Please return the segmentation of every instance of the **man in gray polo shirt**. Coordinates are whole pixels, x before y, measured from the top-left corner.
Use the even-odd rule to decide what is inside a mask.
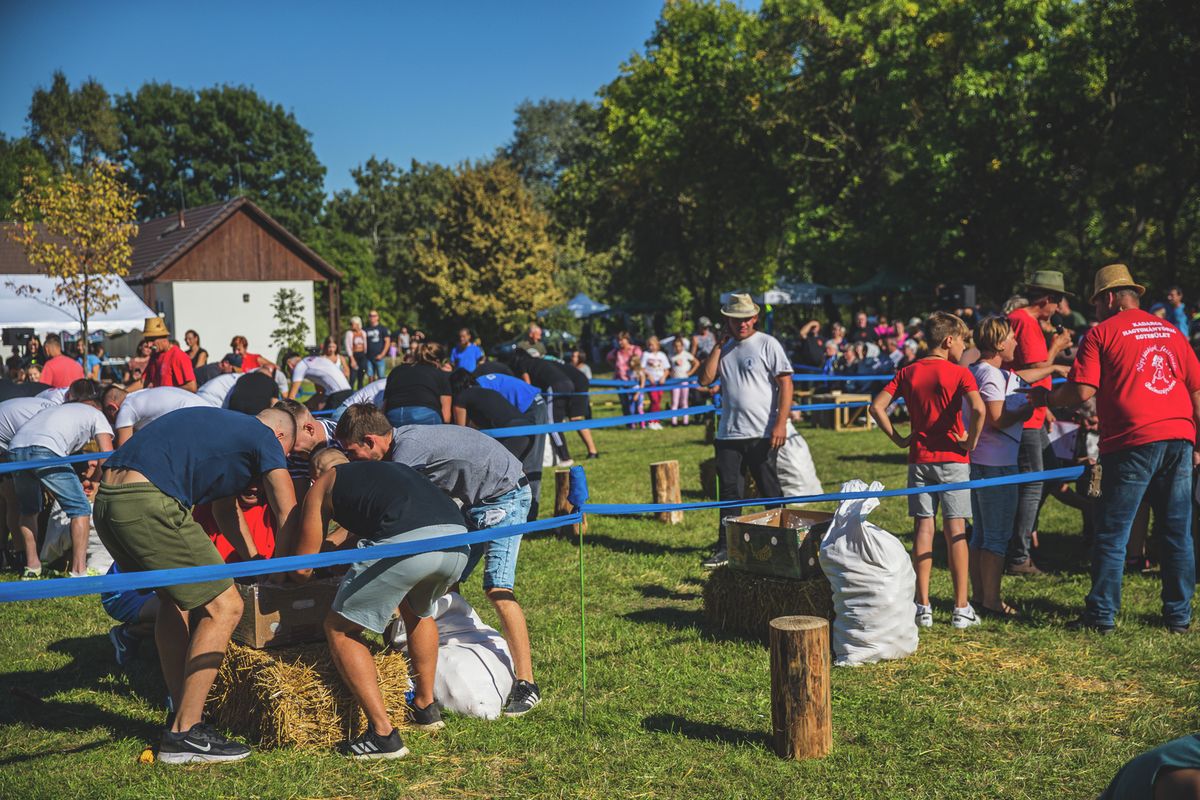
[[[772,336],[755,330],[759,309],[748,294],[733,294],[722,310],[725,322],[723,335],[704,363],[699,375],[700,384],[707,387],[720,378],[721,412],[715,446],[720,501],[742,499],[742,470],[749,468],[763,497],[780,497],[782,493],[776,467],[778,451],[787,440],[789,412],[793,395],[792,366],[781,344]],[[740,507],[722,510],[722,521],[718,527],[718,539],[711,556],[704,560],[703,567],[712,569],[725,564],[729,560],[723,529],[723,518],[740,515]]]
[[[381,410],[367,402],[348,407],[337,424],[336,437],[351,460],[387,460],[405,464],[419,470],[443,491],[459,502],[471,530],[522,524],[527,518],[532,495],[520,461],[494,439],[477,430],[457,425],[411,425],[393,428]],[[533,678],[530,646],[525,616],[514,595],[515,575],[521,536],[509,536],[473,546],[461,580],[468,578],[480,560],[484,560],[483,588],[500,618],[504,634],[511,651],[516,680],[504,707],[506,716],[521,716],[540,702],[540,692]]]

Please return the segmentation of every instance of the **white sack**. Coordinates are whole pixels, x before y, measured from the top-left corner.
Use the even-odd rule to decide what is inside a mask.
[[[496,630],[484,624],[471,605],[457,593],[451,592],[436,600],[432,617],[438,622],[439,650],[434,692],[435,698],[445,709],[461,714],[487,719],[499,718],[514,680],[512,659],[506,642]],[[407,648],[406,632],[402,622],[395,626],[395,635],[391,644],[399,649]]]
[[[779,449],[777,456],[777,474],[782,490],[783,496],[800,496],[821,494],[823,490],[817,475],[811,453],[806,440],[789,420],[787,438],[783,447]]]
[[[70,519],[57,502],[54,501],[48,518],[45,537],[39,555],[40,560],[44,563],[51,563],[63,555],[71,552],[72,544],[70,529]]]
[[[831,636],[836,667],[905,657],[916,651],[919,639],[914,610],[915,574],[908,554],[898,538],[865,520],[866,516],[880,503],[878,498],[841,501],[819,551],[821,567],[832,584],[835,614]],[[881,491],[884,487],[879,481],[867,486],[861,479],[842,484],[841,492]]]
[[[89,573],[100,575],[107,574],[113,563],[113,559],[101,541],[96,530],[93,519],[89,532],[87,551],[87,566]]]

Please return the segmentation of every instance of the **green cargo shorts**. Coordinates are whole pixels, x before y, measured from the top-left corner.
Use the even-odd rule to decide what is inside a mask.
[[[123,573],[224,564],[217,549],[187,508],[148,482],[115,486],[101,484],[96,497],[93,510],[93,519],[99,537]],[[205,605],[233,585],[232,579],[225,578],[205,582],[161,587],[181,609],[188,611]]]

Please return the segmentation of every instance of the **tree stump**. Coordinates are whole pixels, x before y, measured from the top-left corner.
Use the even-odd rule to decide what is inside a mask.
[[[772,620],[769,627],[773,748],[780,757],[795,760],[825,757],[832,749],[832,735],[830,672],[831,663],[828,619],[809,616],[786,616]]]
[[[669,503],[674,504],[681,503],[680,473],[679,462],[675,460],[651,463],[650,469],[653,497],[653,502],[657,504]],[[685,516],[682,510],[657,512],[655,517],[661,522],[669,524],[680,524]]]
[[[555,471],[555,493],[554,516],[562,516],[571,513],[572,509],[568,499],[570,484],[570,469],[561,469]],[[574,525],[559,529],[559,533],[565,535],[578,533]],[[586,516],[582,524],[582,532],[586,533],[587,529]]]

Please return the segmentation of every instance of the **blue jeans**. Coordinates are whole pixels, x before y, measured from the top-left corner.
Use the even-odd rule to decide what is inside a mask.
[[[24,470],[13,473],[14,489],[22,515],[36,515],[42,511],[42,487],[44,486],[58,502],[62,509],[70,519],[91,516],[92,510],[82,487],[81,480],[70,464]],[[45,447],[37,445],[13,449],[9,455],[9,460],[15,462],[35,461],[60,458],[56,453]]]
[[[364,357],[365,376],[366,374],[365,383],[369,383],[382,378],[386,377],[387,372],[386,361],[386,356],[377,360],[371,356]]]
[[[484,590],[495,588],[514,589],[516,568],[521,536],[517,535],[472,545],[466,565],[459,580],[466,581],[486,554],[483,583]],[[498,497],[464,509],[465,514],[472,530],[522,524],[527,520],[531,499],[530,486],[520,486]]]
[[[386,411],[386,417],[394,427],[401,427],[407,425],[431,425],[442,424],[443,420],[438,412],[423,406],[402,406]]]
[[[1160,554],[1164,622],[1169,625],[1189,625],[1191,617],[1191,601],[1195,587],[1195,560],[1191,530],[1192,506],[1192,443],[1180,440],[1156,442],[1102,455],[1102,494],[1098,504],[1092,553],[1092,588],[1086,599],[1086,617],[1090,623],[1111,626],[1120,607],[1125,556],[1132,522],[1144,498],[1150,503],[1154,513],[1156,535],[1161,533]]]
[[[985,551],[1004,557],[1012,534],[1018,499],[1018,484],[971,489],[973,525],[970,548]],[[971,481],[1015,475],[1019,472],[1017,466],[991,466],[972,464],[970,468]]]

